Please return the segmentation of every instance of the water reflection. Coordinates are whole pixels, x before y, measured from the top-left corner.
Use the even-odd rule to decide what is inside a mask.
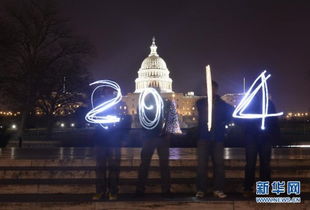
[[[61,159],[59,160],[68,159],[94,159],[94,148],[90,147],[76,148],[72,147],[68,148],[64,147],[54,148],[17,148],[14,147],[10,148],[0,149],[0,158],[3,159]],[[310,151],[309,147],[304,147],[300,144],[299,147],[292,145],[291,147],[273,148],[272,153],[272,159],[310,159]],[[170,160],[189,159],[196,159],[196,148],[170,148]],[[244,159],[245,155],[244,152],[244,148],[224,148],[224,159],[228,160],[233,159]],[[125,160],[136,160],[140,159],[141,148],[121,148],[121,154],[122,154],[121,158]],[[157,153],[152,159],[158,159]]]
[[[15,159],[15,148],[13,148],[15,147],[11,148],[11,159]]]
[[[64,156],[63,152],[63,148],[61,147],[59,150],[59,159],[62,160],[63,160]]]

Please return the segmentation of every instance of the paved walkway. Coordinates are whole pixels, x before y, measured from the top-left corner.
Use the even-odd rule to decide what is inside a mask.
[[[299,204],[259,204],[254,201],[240,201],[236,200],[232,201],[215,201],[203,200],[199,201],[189,200],[163,200],[135,201],[123,201],[101,202],[56,202],[52,200],[48,202],[19,202],[1,203],[0,210],[34,210],[38,209],[51,210],[99,210],[105,210],[109,209],[118,210],[148,210],[152,209],[177,210],[244,210],[307,210],[310,208],[310,201],[305,201]]]

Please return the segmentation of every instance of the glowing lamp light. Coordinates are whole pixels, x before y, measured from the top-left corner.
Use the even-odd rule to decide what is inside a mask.
[[[116,82],[109,80],[100,80],[90,84],[90,86],[95,85],[97,85],[95,89],[93,91],[91,95],[91,99],[92,109],[86,114],[85,119],[87,122],[92,123],[100,124],[104,129],[108,129],[107,124],[111,124],[116,123],[120,121],[120,118],[116,116],[112,115],[101,115],[109,109],[121,101],[122,97],[122,95],[120,87]],[[95,93],[99,88],[103,88],[104,87],[108,87],[114,89],[117,93],[115,97],[102,103],[97,106],[94,106],[94,103],[93,98]]]
[[[139,100],[139,120],[141,125],[146,129],[151,130],[155,128],[158,124],[163,113],[163,108],[164,104],[162,99],[159,93],[153,88],[146,88],[140,93]],[[146,105],[145,100],[148,95],[150,95],[154,98],[155,104],[153,105]],[[155,110],[155,115],[153,119],[151,119],[146,115],[146,111],[150,111],[151,110]]]
[[[235,118],[248,119],[262,119],[261,125],[261,129],[264,130],[265,128],[265,119],[268,117],[274,117],[283,115],[283,112],[275,113],[268,113],[269,99],[267,81],[271,76],[269,73],[266,77],[266,71],[263,71],[256,79],[251,86],[236,108],[233,113],[233,117]],[[244,113],[245,110],[249,105],[259,90],[263,91],[262,92],[262,114]],[[259,82],[260,80],[260,84],[256,86]]]
[[[207,122],[208,127],[208,131],[210,131],[212,127],[212,114],[213,98],[212,85],[212,81],[210,65],[207,65],[206,68],[206,77],[207,91],[208,107],[208,124]]]

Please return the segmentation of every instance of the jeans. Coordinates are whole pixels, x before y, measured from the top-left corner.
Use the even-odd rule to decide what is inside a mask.
[[[224,169],[224,146],[223,142],[213,141],[209,141],[200,139],[198,142],[197,147],[197,181],[196,183],[197,191],[201,191],[206,192],[207,179],[208,173],[208,164],[209,156],[212,156],[211,157],[213,168],[214,174],[213,172],[214,184],[214,190],[224,191],[223,190],[225,176]]]
[[[96,191],[98,193],[105,193],[109,192],[113,194],[117,194],[118,192],[119,175],[120,171],[120,147],[100,147],[100,146],[96,148],[96,159],[97,163],[96,168],[96,178],[97,176]]]
[[[170,142],[168,137],[150,137],[143,142],[143,145],[141,153],[141,162],[138,173],[138,178],[137,187],[136,191],[140,193],[144,193],[145,189],[145,185],[148,177],[148,173],[152,157],[155,150],[156,148],[158,153],[160,166],[161,182],[161,184],[162,192],[165,193],[170,191],[170,180],[169,157],[169,152]]]
[[[272,149],[271,139],[266,135],[259,135],[253,136],[255,135],[251,136],[252,137],[247,136],[246,141],[246,145],[245,149],[246,157],[245,174],[244,189],[246,191],[251,191],[255,181],[255,172],[256,166],[257,154],[259,155],[260,165],[260,181],[268,181],[270,180],[271,172],[270,166],[271,154],[271,147]]]

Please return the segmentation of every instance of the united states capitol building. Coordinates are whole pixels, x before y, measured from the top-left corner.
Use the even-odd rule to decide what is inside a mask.
[[[202,96],[196,96],[194,92],[182,93],[175,93],[173,90],[173,81],[170,77],[170,72],[164,59],[160,57],[157,51],[157,47],[155,42],[155,38],[153,38],[152,43],[150,47],[150,54],[144,59],[138,72],[138,76],[135,80],[135,91],[124,96],[122,100],[126,103],[126,107],[119,107],[122,109],[126,109],[126,112],[133,116],[133,123],[132,127],[139,127],[139,123],[137,113],[138,107],[138,103],[139,95],[143,89],[148,87],[159,88],[161,92],[162,97],[172,100],[175,100],[177,106],[177,110],[179,117],[180,125],[182,128],[186,128],[193,127],[197,125],[197,117],[198,115],[195,104],[198,99],[202,98]],[[230,104],[235,105],[238,99],[235,99],[235,94],[225,94],[222,98]]]

